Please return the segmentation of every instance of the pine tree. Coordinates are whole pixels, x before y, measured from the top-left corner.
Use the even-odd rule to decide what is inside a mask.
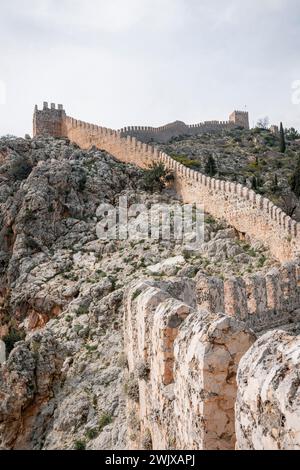
[[[205,168],[205,172],[208,176],[213,177],[217,172],[217,168],[216,163],[212,155],[209,155],[209,156],[206,163]]]
[[[296,167],[290,179],[290,185],[291,189],[298,198],[300,197],[300,156],[299,154]]]
[[[272,184],[271,190],[274,194],[275,193],[278,191],[278,179],[277,174],[275,174],[273,179]]]
[[[282,122],[280,124],[280,151],[281,153],[285,153],[286,149],[286,146],[285,135]]]
[[[251,180],[251,186],[252,190],[255,190],[253,191],[257,190],[257,185],[258,187],[257,182],[257,180],[255,176],[253,176]]]

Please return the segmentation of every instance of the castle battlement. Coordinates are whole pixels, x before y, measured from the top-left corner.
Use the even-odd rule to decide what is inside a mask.
[[[94,146],[105,150],[121,161],[127,163],[131,163],[144,168],[155,162],[161,162],[174,173],[175,189],[185,203],[199,203],[204,205],[204,210],[217,218],[223,218],[240,233],[267,245],[275,258],[282,262],[291,260],[300,253],[300,225],[269,200],[256,193],[252,190],[234,182],[228,182],[210,177],[186,167],[155,147],[139,140],[135,135],[128,134],[122,130],[118,131],[99,126],[81,121],[68,116],[61,105],[58,109],[50,108],[44,103],[43,110],[34,109],[33,130],[34,135],[51,135],[55,137],[66,137],[84,149]],[[231,117],[233,125],[238,124],[240,119],[248,119],[248,113],[240,111],[235,111]],[[198,126],[207,130],[207,124],[203,123]],[[186,125],[177,121],[172,126]],[[218,121],[208,125],[219,126]],[[173,128],[168,127],[169,131],[173,132]],[[145,132],[145,128],[141,128],[141,132]]]
[[[35,105],[33,119],[33,135],[50,135],[56,137],[63,137],[65,133],[64,125],[66,118],[66,114],[63,108],[63,104],[58,104],[56,109],[56,103],[51,103],[49,108],[48,102],[44,102],[42,110],[39,110],[37,105]]]
[[[186,167],[156,147],[137,139],[130,127],[117,131],[68,117],[63,109],[49,108],[44,104],[43,111],[34,111],[34,136],[47,134],[66,137],[85,150],[94,146],[105,150],[122,162],[131,163],[144,168],[161,161],[173,174],[175,190],[184,203],[198,203],[204,205],[204,210],[219,219],[223,219],[241,235],[264,243],[281,265],[264,274],[258,273],[242,277],[233,276],[224,280],[198,273],[194,279],[178,278],[160,282],[147,279],[128,287],[124,297],[124,344],[128,365],[127,380],[134,392],[126,398],[129,445],[131,449],[149,448],[149,441],[153,449],[207,449],[234,450],[237,441],[241,442],[240,425],[247,425],[248,418],[235,426],[236,417],[248,407],[238,407],[241,394],[248,405],[257,382],[257,376],[249,376],[247,367],[239,368],[241,359],[256,340],[255,332],[261,332],[298,320],[300,307],[300,225],[265,197],[238,183],[212,178]],[[247,127],[248,113],[234,110],[228,122],[211,121],[190,127],[197,132],[222,125]],[[163,132],[171,132],[186,125],[180,121],[163,127]],[[265,399],[270,408],[277,410],[278,400],[270,393]],[[133,129],[145,135],[150,128],[140,127]],[[269,366],[263,379],[269,386]],[[290,370],[290,359],[281,370]],[[278,415],[279,422],[284,425],[280,408]],[[276,364],[276,381],[278,385],[278,369]],[[275,350],[274,363],[279,358]],[[300,442],[295,432],[294,442]],[[290,425],[286,429],[290,439]],[[273,433],[273,422],[269,426]]]
[[[171,138],[180,136],[181,135],[196,135],[208,132],[216,132],[222,130],[228,130],[233,129],[236,127],[244,127],[245,129],[249,129],[249,117],[248,112],[238,111],[234,111],[230,116],[228,121],[220,121],[216,120],[206,121],[195,124],[186,124],[181,121],[176,121],[159,127],[131,126],[120,129],[121,134],[125,136],[128,135],[134,136],[142,141],[148,142],[152,140],[152,139],[161,142],[166,142]]]

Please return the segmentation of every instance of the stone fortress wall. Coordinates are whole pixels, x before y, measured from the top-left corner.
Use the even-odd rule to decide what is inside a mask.
[[[297,256],[300,245],[300,225],[269,200],[257,194],[252,190],[237,183],[220,180],[208,177],[200,172],[189,169],[166,154],[153,146],[140,142],[133,136],[122,137],[121,133],[117,131],[68,117],[60,104],[59,109],[55,109],[55,105],[51,105],[51,110],[45,102],[43,111],[35,109],[33,135],[45,134],[66,137],[84,149],[95,146],[110,153],[122,162],[129,163],[145,168],[155,162],[161,162],[174,173],[176,191],[182,198],[183,202],[204,204],[204,210],[217,218],[223,218],[243,236],[247,234],[251,238],[258,240],[267,245],[274,256],[281,262],[288,261]]]
[[[143,142],[148,143],[152,141],[161,142],[166,142],[170,139],[182,135],[190,135],[190,136],[202,134],[208,132],[213,132],[223,130],[229,130],[239,126],[249,130],[249,117],[247,112],[235,111],[229,116],[229,121],[206,121],[202,123],[190,125],[185,124],[184,122],[178,121],[159,127],[132,126],[123,128],[119,130],[121,137],[132,136]]]
[[[50,110],[45,102],[43,111],[34,111],[34,135],[46,133],[56,135],[53,130],[61,129],[61,136],[67,137],[85,150],[93,146],[106,150],[122,162],[135,164],[144,168],[155,162],[161,162],[174,173],[175,181],[175,189],[185,203],[202,203],[205,211],[217,218],[222,218],[235,228],[240,237],[248,236],[268,246],[274,257],[282,263],[281,268],[272,270],[264,276],[258,274],[244,278],[234,278],[218,284],[215,295],[224,301],[218,301],[219,310],[238,317],[257,330],[261,330],[267,327],[275,326],[288,321],[288,315],[300,307],[300,292],[298,292],[300,281],[298,262],[291,262],[297,257],[300,246],[300,224],[293,220],[266,198],[237,183],[224,181],[208,177],[197,171],[189,169],[163,152],[130,136],[122,137],[119,132],[71,118],[66,115],[61,106],[56,110],[53,104]],[[211,301],[206,301],[202,307],[212,309],[214,301],[213,288],[210,295]],[[59,124],[57,123],[59,115],[63,121]],[[210,285],[215,286],[213,278]],[[50,118],[53,113],[53,124]]]
[[[300,431],[292,434],[285,424],[292,421],[288,419],[289,406],[285,403],[278,415],[282,418],[281,430],[274,432],[272,421],[272,400],[268,398],[265,410],[265,425],[263,429],[247,426],[254,405],[249,391],[256,385],[255,371],[246,365],[242,371],[238,364],[245,364],[247,353],[250,358],[257,343],[255,335],[297,320],[300,306],[300,265],[296,259],[300,245],[300,226],[270,201],[241,185],[211,178],[185,167],[166,154],[130,135],[74,119],[52,106],[50,111],[45,104],[43,111],[34,110],[34,135],[47,134],[67,137],[84,149],[96,146],[109,152],[122,162],[135,164],[144,168],[155,162],[161,162],[174,173],[175,187],[184,202],[203,203],[205,211],[218,218],[224,218],[242,237],[246,235],[265,244],[282,264],[264,275],[258,274],[222,280],[200,274],[193,280],[170,280],[169,285],[147,281],[129,287],[125,299],[124,336],[129,369],[128,378],[128,419],[130,448],[179,449],[214,449],[257,448],[257,432],[263,432],[265,448],[292,448],[300,446]],[[280,365],[285,371],[289,357],[282,355]],[[269,380],[266,370],[261,379],[263,385]],[[277,383],[285,378],[274,375]],[[236,375],[240,377],[237,390]],[[269,360],[275,364],[273,355]]]
[[[172,279],[167,282],[140,281],[128,288],[125,297],[124,335],[126,356],[128,361],[128,386],[127,409],[129,436],[129,449],[146,449],[150,446],[157,450],[176,449],[220,450],[249,449],[300,449],[300,437],[299,368],[299,337],[280,330],[270,331],[259,338],[247,324],[242,315],[236,313],[240,307],[240,302],[244,302],[254,318],[257,313],[257,301],[267,302],[259,293],[248,298],[236,291],[230,283],[225,289],[225,295],[221,284],[201,275],[195,279]],[[267,291],[272,299],[276,294],[270,285]],[[261,288],[258,282],[255,288]],[[237,305],[237,311],[232,310]]]

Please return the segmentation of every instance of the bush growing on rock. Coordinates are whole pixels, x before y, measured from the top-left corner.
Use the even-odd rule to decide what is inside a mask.
[[[149,366],[143,362],[140,362],[137,366],[137,374],[138,378],[142,380],[146,380],[148,378],[150,371]]]
[[[2,338],[6,346],[6,350],[8,355],[14,348],[15,343],[16,343],[23,340],[25,335],[24,334],[24,333],[20,331],[13,327],[12,327],[7,335]]]
[[[86,442],[81,440],[76,440],[78,441],[75,441],[74,445],[74,449],[77,450],[86,450]]]
[[[112,416],[106,412],[102,414],[99,420],[99,431],[101,432],[104,428],[105,427],[109,425],[112,421]]]
[[[12,161],[10,168],[8,172],[10,177],[14,178],[14,179],[22,181],[28,177],[32,170],[32,166],[25,160],[24,160],[20,158],[17,158]]]
[[[139,402],[139,387],[138,382],[132,374],[131,374],[126,381],[124,386],[124,390],[126,394],[129,398],[135,402]]]
[[[165,167],[162,163],[154,163],[144,172],[144,176],[143,180],[145,189],[153,192],[157,191],[161,192],[164,188],[166,186],[167,182],[172,180],[172,175]]]

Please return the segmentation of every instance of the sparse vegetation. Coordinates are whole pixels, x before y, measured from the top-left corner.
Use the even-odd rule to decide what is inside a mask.
[[[112,422],[112,417],[108,412],[107,414],[106,412],[102,414],[99,419],[99,432],[103,432],[101,431]]]
[[[76,440],[74,443],[74,449],[76,450],[83,451],[81,450],[86,450],[86,441],[82,440]]]
[[[127,378],[127,379],[124,386],[124,390],[127,396],[131,399],[136,402],[139,402],[139,387],[138,382],[132,374]]]
[[[189,168],[196,169],[202,168],[201,167],[201,162],[200,162],[197,160],[189,158],[189,157],[177,155],[172,155],[173,158],[180,163]]]
[[[154,192],[155,191],[161,192],[168,182],[172,180],[172,173],[166,169],[162,163],[154,163],[146,170],[144,170],[144,176],[143,178],[144,182],[144,186],[146,190]]]
[[[25,336],[24,332],[19,330],[14,327],[11,327],[9,333],[2,338],[6,346],[6,351],[8,355],[12,350],[13,350],[16,343],[23,340]]]
[[[208,176],[213,177],[217,172],[217,168],[216,163],[212,155],[209,155],[205,165],[205,172]]]
[[[290,185],[291,189],[298,199],[300,196],[300,156],[299,154],[297,161],[296,167],[294,171],[291,176],[290,181]]]
[[[140,362],[137,366],[137,375],[140,380],[147,380],[149,376],[150,370],[148,365],[143,362]]]
[[[144,434],[142,438],[142,448],[145,450],[151,450],[152,448],[152,437],[149,429],[146,429]]]
[[[31,172],[32,170],[32,166],[25,160],[19,157],[12,160],[10,167],[8,171],[9,176],[17,180],[23,180],[27,178]]]

